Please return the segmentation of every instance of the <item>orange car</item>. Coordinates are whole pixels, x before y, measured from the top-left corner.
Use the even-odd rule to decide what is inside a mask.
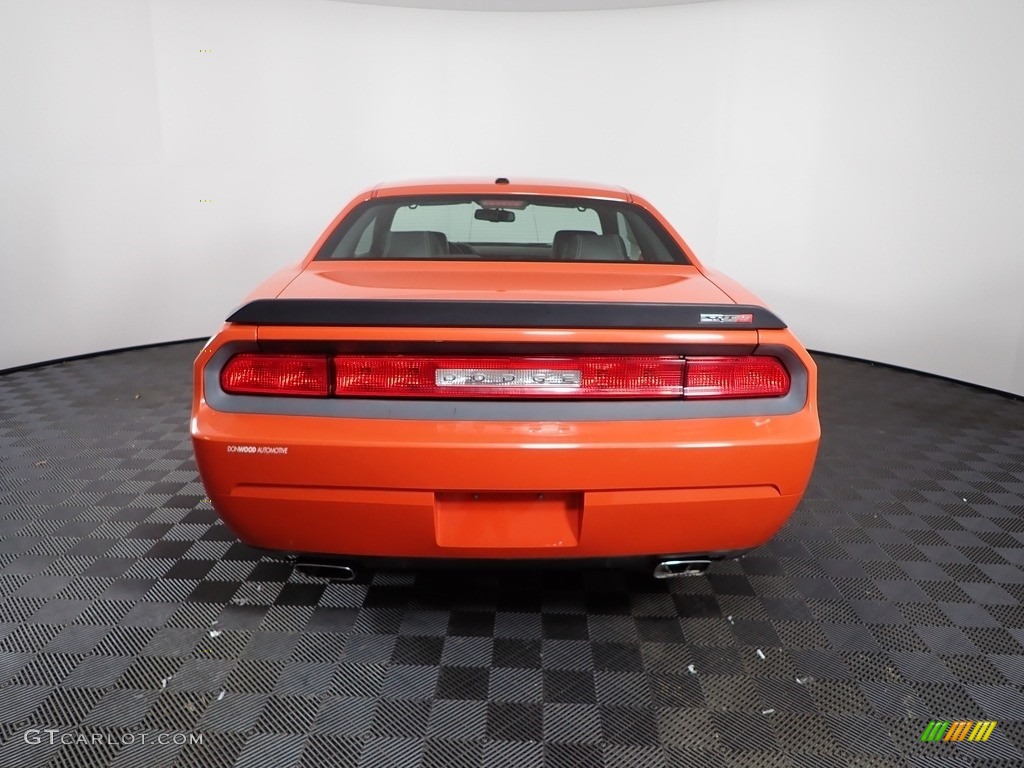
[[[357,196],[334,220],[301,263],[278,272],[258,288],[205,346],[195,363],[191,431],[200,476],[217,512],[245,544],[333,564],[344,579],[362,564],[420,564],[443,561],[597,564],[647,563],[658,577],[702,573],[710,560],[737,556],[770,540],[789,517],[806,489],[819,441],[815,364],[781,320],[735,282],[702,266],[678,234],[648,202],[619,187],[499,179],[382,184]]]

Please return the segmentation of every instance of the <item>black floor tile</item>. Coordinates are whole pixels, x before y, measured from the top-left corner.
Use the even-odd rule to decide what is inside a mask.
[[[715,564],[705,578],[662,582],[643,574],[608,572],[525,574],[513,583],[490,574],[366,573],[353,584],[323,582],[236,541],[209,506],[192,463],[187,428],[191,362],[198,345],[184,344],[111,355],[0,376],[0,765],[39,766],[419,766],[757,766],[1004,766],[1024,764],[1024,402],[928,377],[819,355],[823,436],[818,465],[803,504],[773,542],[742,560]],[[999,723],[988,743],[923,743],[919,738],[930,720],[985,720]],[[89,738],[49,742],[46,730]],[[178,743],[145,743],[159,733],[177,734]]]

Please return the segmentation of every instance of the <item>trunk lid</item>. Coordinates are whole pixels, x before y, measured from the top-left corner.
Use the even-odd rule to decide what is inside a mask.
[[[592,264],[517,262],[429,262],[412,261],[394,262],[348,261],[344,262],[313,262],[277,296],[282,299],[384,299],[490,301],[602,302],[706,304],[734,304],[729,296],[691,265]]]

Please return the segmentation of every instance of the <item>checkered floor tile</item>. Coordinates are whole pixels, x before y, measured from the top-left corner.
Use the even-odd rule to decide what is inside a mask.
[[[666,582],[618,571],[524,573],[373,572],[349,584],[318,580],[239,544],[218,520],[197,480],[187,435],[191,361],[199,345],[188,343],[93,358],[0,376],[0,766],[70,768],[117,766],[243,767],[512,766],[669,768],[674,766],[913,767],[1021,766],[1024,760],[1024,402],[915,374],[820,355],[823,444],[812,485],[802,506],[775,541],[741,560],[715,564],[707,576]],[[997,721],[986,742],[921,741],[932,720]]]

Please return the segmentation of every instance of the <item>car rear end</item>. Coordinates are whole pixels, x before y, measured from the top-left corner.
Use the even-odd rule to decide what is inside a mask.
[[[354,563],[382,558],[405,561],[605,561],[622,559],[701,560],[735,555],[765,543],[784,524],[805,491],[818,443],[815,364],[780,320],[758,304],[738,304],[694,263],[606,260],[594,237],[568,234],[570,248],[602,258],[563,260],[528,258],[539,243],[493,244],[488,240],[463,241],[443,258],[320,259],[339,225],[327,232],[300,271],[240,308],[196,360],[192,433],[200,474],[214,506],[239,538],[252,546],[302,555],[332,556]],[[425,228],[403,238],[425,249],[436,247]],[[605,210],[600,229],[616,225]]]

